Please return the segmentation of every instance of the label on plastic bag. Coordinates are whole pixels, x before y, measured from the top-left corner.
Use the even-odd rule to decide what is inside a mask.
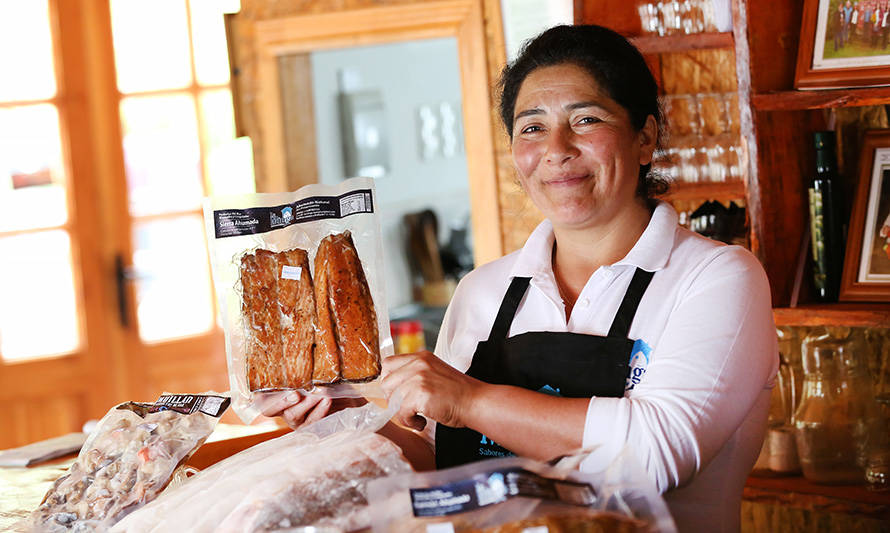
[[[300,280],[301,276],[302,268],[298,266],[283,265],[282,267],[281,278],[291,280]]]
[[[409,489],[414,517],[443,516],[460,513],[499,503],[516,496],[547,500],[560,501],[569,505],[588,506],[596,501],[596,493],[591,484],[547,478],[521,468],[509,468],[476,475],[472,478],[434,487]]]
[[[174,395],[162,395],[147,411],[151,413],[168,410],[172,410],[184,414],[191,414],[197,411],[202,412],[210,416],[217,417],[221,416],[228,407],[230,403],[230,399],[226,397],[213,395],[190,395],[176,394]]]
[[[259,207],[244,209],[226,209],[213,211],[213,220],[216,239],[221,238],[263,233],[300,223],[326,219],[339,219],[353,214],[374,212],[371,189],[357,189],[338,196],[317,196],[305,198],[292,203],[271,207]]]

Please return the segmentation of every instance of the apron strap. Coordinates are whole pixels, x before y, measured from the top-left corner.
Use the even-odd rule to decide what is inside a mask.
[[[608,334],[609,337],[618,337],[624,339],[629,338],[629,330],[637,309],[644,294],[655,272],[649,272],[637,267],[633,277],[614,319]]]
[[[528,288],[531,278],[527,277],[514,277],[509,286],[502,302],[488,338],[489,341],[506,338],[509,331],[510,326],[517,311],[519,304]]]

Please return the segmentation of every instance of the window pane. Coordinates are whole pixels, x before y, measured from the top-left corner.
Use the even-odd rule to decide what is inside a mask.
[[[47,2],[38,0],[0,0],[0,69],[3,79],[0,83],[0,101],[40,100],[53,97],[56,92],[52,39]]]
[[[255,186],[250,142],[245,137],[241,142],[235,139],[234,117],[231,92],[227,89],[202,91],[199,99],[201,112],[203,133],[206,142],[207,159],[204,164],[208,177],[209,194],[242,194],[255,192]]]
[[[137,310],[140,337],[145,341],[157,341],[202,333],[210,330],[213,325],[213,302],[202,216],[196,215],[135,223],[134,229],[134,248],[133,263],[136,274]]]
[[[50,231],[0,238],[0,295],[0,355],[6,362],[75,351],[79,344],[79,329],[71,259],[70,240],[67,232],[60,230]]]
[[[191,18],[196,77],[199,85],[220,85],[227,84],[229,80],[229,74],[228,51],[226,41],[223,13],[225,5],[217,0],[190,0],[189,6]]]
[[[121,92],[126,93],[163,89],[184,88],[192,82],[187,17],[184,0],[154,0],[149,3],[126,0],[111,0],[113,38],[118,87]]]
[[[195,104],[191,95],[181,95],[125,98],[121,104],[124,152],[129,194],[130,213],[136,216],[199,209],[203,195],[200,154]]]
[[[48,103],[21,107],[0,108],[0,232],[31,228],[50,227],[63,224],[67,221],[66,180],[61,158],[58,115],[57,109]]]

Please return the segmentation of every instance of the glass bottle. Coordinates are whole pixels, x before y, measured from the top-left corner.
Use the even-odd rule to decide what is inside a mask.
[[[821,131],[814,134],[816,161],[816,173],[810,182],[808,193],[810,220],[811,242],[813,261],[814,281],[817,297],[823,301],[837,301],[844,250],[840,188],[836,167],[835,146],[835,137],[833,131]]]
[[[864,482],[864,467],[859,460],[859,452],[855,434],[857,425],[856,410],[853,404],[849,380],[843,368],[845,357],[849,359],[852,345],[848,337],[839,332],[820,328],[804,339],[802,346],[803,366],[805,374],[801,401],[794,417],[795,435],[799,457],[804,477],[813,483],[830,484],[848,484]]]

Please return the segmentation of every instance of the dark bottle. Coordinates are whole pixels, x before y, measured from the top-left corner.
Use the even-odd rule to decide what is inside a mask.
[[[808,192],[814,279],[817,297],[823,301],[837,301],[844,252],[842,223],[843,225],[839,180],[836,167],[835,144],[835,136],[833,131],[821,131],[814,134],[816,154],[816,172],[810,183]]]

